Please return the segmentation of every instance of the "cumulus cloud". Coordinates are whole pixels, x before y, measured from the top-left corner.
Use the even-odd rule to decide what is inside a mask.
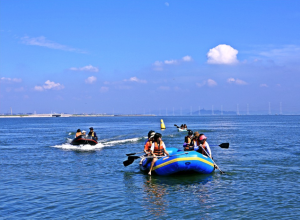
[[[260,87],[264,87],[267,88],[269,86],[266,84],[260,84]]]
[[[208,86],[212,87],[217,85],[216,81],[212,80],[213,79],[208,79],[207,82]]]
[[[185,56],[181,59],[185,62],[189,62],[192,61],[192,57],[190,56]]]
[[[38,46],[45,47],[52,49],[62,50],[67,51],[83,53],[85,53],[84,51],[66,46],[66,45],[59,44],[52,41],[46,39],[46,37],[42,36],[33,38],[31,37],[26,36],[21,38],[21,43],[28,45]]]
[[[84,81],[89,84],[90,84],[94,83],[97,79],[95,76],[91,76],[89,77]]]
[[[109,89],[109,87],[101,87],[100,90],[101,93],[104,93],[108,91]]]
[[[239,79],[229,78],[227,80],[228,83],[233,83],[239,85],[247,85],[248,83],[244,81]]]
[[[237,57],[238,51],[230,46],[229,45],[221,44],[214,48],[210,49],[208,53],[207,54],[207,59],[208,57],[207,63],[212,64],[234,64],[238,63]]]
[[[163,90],[166,91],[170,90],[170,87],[166,86],[161,86],[157,89],[159,90]]]
[[[206,85],[210,87],[212,87],[217,86],[217,82],[212,79],[207,79],[209,80],[206,80],[201,83],[197,83],[195,84],[199,87],[202,87]]]
[[[164,63],[168,65],[177,64],[177,60],[165,60]]]
[[[39,91],[54,89],[55,90],[60,90],[64,88],[64,86],[59,83],[56,83],[49,80],[47,80],[43,86],[36,86],[35,85],[34,90]]]
[[[91,65],[89,65],[82,67],[78,68],[74,67],[70,68],[70,70],[74,71],[78,71],[93,72],[99,72],[99,69],[98,68]]]
[[[0,82],[7,83],[18,83],[22,82],[22,79],[18,78],[11,78],[1,77],[0,80]]]
[[[129,79],[125,79],[122,81],[128,82],[126,81],[131,82],[144,83],[148,83],[146,82],[148,81],[139,79],[136,77],[132,77]]]

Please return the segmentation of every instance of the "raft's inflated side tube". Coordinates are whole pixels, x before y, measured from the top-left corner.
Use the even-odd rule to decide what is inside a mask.
[[[85,138],[81,136],[79,136],[72,140],[71,145],[94,145],[98,144],[98,142],[90,137],[91,138]]]
[[[168,159],[163,160],[163,158],[160,159],[156,161],[154,165],[153,170],[156,174],[161,175],[169,175],[180,172],[191,172],[191,171],[200,173],[205,174],[209,174],[213,172],[214,170],[214,166],[213,162],[210,158],[199,153],[195,151],[183,152],[185,151],[178,151],[170,150],[170,152],[172,151],[172,155],[176,154],[176,156],[169,157]],[[147,163],[146,159],[142,164],[141,166],[141,170],[145,171],[149,171],[151,163]],[[169,147],[167,150],[169,153]],[[182,154],[181,155],[177,155],[178,154]]]

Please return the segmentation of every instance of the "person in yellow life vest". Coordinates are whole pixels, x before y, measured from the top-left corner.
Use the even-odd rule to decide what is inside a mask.
[[[148,132],[148,139],[145,143],[144,148],[144,152],[147,154],[145,155],[150,155],[150,151],[152,144],[155,133],[155,131],[151,130]]]
[[[96,132],[94,132],[93,127],[88,128],[90,129],[90,131],[88,135],[89,136],[93,137],[91,138],[97,140],[98,140],[98,138]]]
[[[169,155],[170,154],[166,151],[166,147],[163,141],[162,140],[162,135],[160,133],[156,133],[154,136],[154,142],[153,142],[150,150],[151,154],[152,156],[153,154],[153,159],[151,165],[150,170],[148,174],[149,175],[151,175],[152,170],[155,162],[158,160],[157,157],[158,156],[165,156],[165,153],[168,157]]]
[[[189,130],[188,133],[188,134],[185,138],[183,146],[184,147],[184,151],[190,151],[194,150],[193,134],[193,131]]]
[[[82,135],[81,131],[82,130],[78,129],[75,135],[75,139],[76,138]]]

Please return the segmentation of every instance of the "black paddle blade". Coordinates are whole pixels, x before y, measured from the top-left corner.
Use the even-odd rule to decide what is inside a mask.
[[[133,163],[134,161],[134,159],[129,159],[125,161],[123,161],[123,164],[125,167]]]
[[[138,156],[128,156],[128,160],[124,161],[123,160],[123,165],[126,166],[127,166],[133,163],[135,159],[141,158]]]
[[[229,147],[229,143],[223,143],[219,145],[221,148],[225,148],[228,149]]]
[[[137,154],[135,153],[129,153],[131,154],[126,154],[127,156],[131,156]]]

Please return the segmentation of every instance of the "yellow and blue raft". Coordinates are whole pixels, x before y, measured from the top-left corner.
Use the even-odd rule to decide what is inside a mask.
[[[214,170],[214,163],[210,158],[195,151],[182,151],[175,148],[165,148],[171,156],[165,160],[166,157],[158,159],[155,163],[153,167],[153,171],[158,175],[169,175],[177,173],[185,173],[194,172],[204,174],[211,174]],[[143,158],[140,164],[140,170],[148,172],[150,168],[151,162],[149,158]]]

